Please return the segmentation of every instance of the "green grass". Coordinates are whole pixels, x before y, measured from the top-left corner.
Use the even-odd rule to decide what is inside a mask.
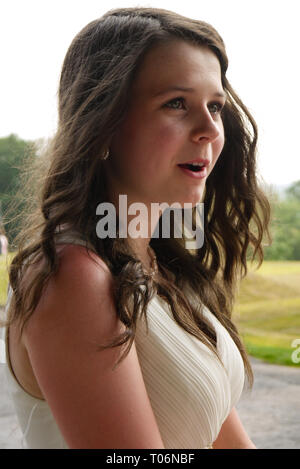
[[[261,267],[257,270],[249,266],[249,274],[242,280],[235,307],[233,318],[245,343],[248,353],[255,357],[271,363],[293,366],[300,366],[292,361],[292,354],[295,350],[291,343],[296,339],[300,339],[300,261],[265,261]]]
[[[8,275],[8,267],[14,255],[14,253],[10,253],[6,256],[2,255],[0,255],[0,306],[4,306],[6,302],[7,297]]]
[[[248,276],[242,280],[234,310],[233,319],[236,324],[245,344],[247,350],[250,355],[271,363],[300,367],[300,365],[292,362],[292,353],[296,350],[291,345],[294,339],[300,339],[300,261],[265,261],[261,267],[257,270],[250,266]],[[0,255],[0,306],[5,304],[8,280],[7,265],[15,255],[11,253],[6,257]]]
[[[291,348],[276,347],[255,345],[252,341],[247,340],[247,344],[246,347],[248,354],[252,356],[260,359],[266,362],[273,364],[283,365],[290,366],[296,366],[298,365],[291,362]]]

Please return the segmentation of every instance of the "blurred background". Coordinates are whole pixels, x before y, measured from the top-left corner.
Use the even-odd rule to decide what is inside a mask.
[[[20,185],[20,169],[27,159],[38,157],[40,151],[55,132],[57,120],[57,91],[60,71],[65,54],[73,38],[81,28],[110,9],[125,6],[145,6],[165,8],[190,17],[211,23],[224,39],[229,59],[228,77],[236,91],[252,113],[258,125],[258,174],[260,183],[268,194],[272,207],[271,231],[273,244],[265,247],[265,261],[257,271],[255,264],[249,264],[249,273],[241,283],[234,313],[235,320],[251,357],[264,363],[287,367],[299,373],[300,361],[300,154],[299,146],[300,76],[299,55],[300,35],[298,21],[298,1],[236,0],[216,0],[202,1],[154,0],[150,2],[77,0],[26,0],[2,0],[0,8],[0,33],[1,55],[0,98],[0,310],[5,304],[8,279],[7,268],[14,254],[12,247],[18,228],[17,222],[5,218],[5,214]],[[293,404],[291,419],[300,417],[300,407]],[[300,446],[300,435],[293,444]]]

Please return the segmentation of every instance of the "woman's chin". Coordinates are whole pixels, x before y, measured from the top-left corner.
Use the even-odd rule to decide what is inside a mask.
[[[181,202],[180,202],[182,207],[184,208],[184,204],[185,204],[189,207],[195,207],[204,200],[204,190],[200,190],[195,193],[186,197],[185,196]]]

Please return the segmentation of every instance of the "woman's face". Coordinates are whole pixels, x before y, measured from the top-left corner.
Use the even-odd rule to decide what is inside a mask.
[[[212,171],[224,145],[224,131],[220,112],[225,103],[225,94],[222,86],[220,65],[218,59],[208,48],[190,44],[182,40],[175,40],[170,43],[156,46],[147,53],[138,71],[133,86],[131,100],[126,117],[112,141],[110,147],[110,156],[105,163],[110,187],[114,194],[128,194],[128,203],[142,202],[148,205],[153,202],[173,204],[175,202],[196,204],[202,200],[206,179]],[[197,173],[179,166],[198,159],[205,159],[207,165],[205,178],[205,172]]]

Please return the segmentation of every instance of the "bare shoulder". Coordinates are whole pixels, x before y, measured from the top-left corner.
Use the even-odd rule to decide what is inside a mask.
[[[83,246],[73,245],[63,245],[59,253],[59,267],[57,273],[51,277],[43,291],[39,304],[28,322],[22,339],[26,346],[27,336],[34,333],[35,327],[40,328],[49,328],[63,327],[63,325],[68,325],[68,327],[76,326],[76,321],[83,322],[80,327],[83,334],[84,323],[90,323],[93,318],[97,323],[101,322],[101,328],[105,319],[116,319],[116,313],[113,306],[113,278],[107,266],[101,258],[91,251],[87,252]],[[100,317],[99,312],[104,309],[105,313]]]
[[[29,320],[24,333],[24,341],[34,373],[44,397],[48,402],[59,427],[67,443],[70,448],[163,448],[163,444],[144,383],[134,342],[125,359],[113,370],[113,366],[120,355],[120,346],[99,351],[97,345],[111,341],[126,329],[117,314],[113,292],[114,283],[113,278],[104,262],[99,258],[92,259],[83,247],[69,246],[61,252],[61,262],[57,273],[51,278],[44,291],[37,308]]]

